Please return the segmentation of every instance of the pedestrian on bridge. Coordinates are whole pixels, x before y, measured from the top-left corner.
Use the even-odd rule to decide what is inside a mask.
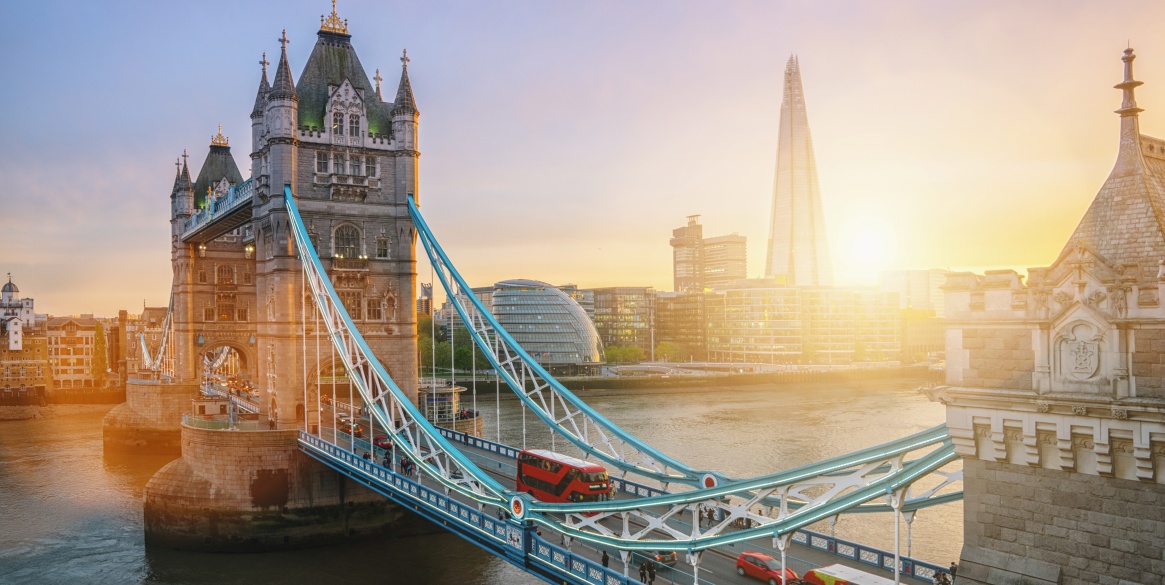
[[[648,562],[644,561],[639,565],[640,583],[647,583],[647,563]]]
[[[608,552],[604,550],[602,553],[601,559],[601,563],[604,568],[608,568],[609,561],[609,557]]]
[[[653,585],[654,581],[656,577],[656,571],[655,566],[653,562],[649,560],[647,562],[648,582],[647,580],[648,585]]]

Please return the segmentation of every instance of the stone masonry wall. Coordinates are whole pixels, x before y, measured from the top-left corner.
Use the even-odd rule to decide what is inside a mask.
[[[126,403],[134,410],[160,424],[177,430],[181,424],[183,414],[191,409],[191,400],[200,395],[198,385],[194,383],[182,384],[173,384],[130,378],[127,383],[126,394]]]
[[[1165,585],[1165,485],[966,458],[964,462],[965,501],[964,552],[958,575],[958,585],[976,585],[1059,583],[1063,585]],[[1009,567],[988,567],[986,557],[1008,557]],[[1057,566],[1058,580],[1027,576]],[[1024,566],[1036,567],[1028,574]],[[989,553],[1008,550],[1011,554]]]
[[[964,372],[962,385],[986,388],[998,388],[1016,390],[1032,390],[1032,374],[1035,364],[1031,330],[1025,329],[1001,328],[974,328],[968,327],[963,329],[963,349],[968,350],[969,358],[968,367]]]
[[[1135,378],[1136,392],[1136,397],[1165,398],[1165,329],[1138,329],[1134,331],[1135,349],[1132,355],[1132,374]]]

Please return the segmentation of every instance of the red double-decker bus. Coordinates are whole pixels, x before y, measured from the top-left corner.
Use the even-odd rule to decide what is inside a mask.
[[[606,501],[610,499],[610,485],[607,470],[602,466],[584,461],[570,456],[539,449],[521,451],[517,458],[516,486],[518,491],[527,492],[541,501],[562,503]]]

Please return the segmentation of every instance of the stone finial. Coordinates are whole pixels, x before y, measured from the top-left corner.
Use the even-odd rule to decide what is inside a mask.
[[[1143,84],[1143,82],[1134,80],[1133,75],[1132,63],[1136,57],[1132,48],[1130,47],[1123,52],[1122,60],[1124,64],[1124,80],[1113,87],[1123,91],[1122,107],[1115,112],[1123,117],[1128,116],[1135,116],[1144,109],[1137,108],[1134,92],[1135,88]]]
[[[267,60],[265,52],[263,52],[261,61],[259,62],[262,67],[262,72],[265,77],[267,73],[267,67],[270,63]]]
[[[1131,47],[1124,51],[1122,58],[1124,65],[1124,80],[1113,87],[1123,91],[1121,108],[1115,111],[1121,118],[1120,138],[1118,156],[1112,172],[1110,178],[1139,175],[1145,172],[1145,165],[1141,149],[1141,139],[1138,114],[1144,110],[1136,106],[1134,90],[1143,83],[1133,79],[1132,62],[1136,58]]]

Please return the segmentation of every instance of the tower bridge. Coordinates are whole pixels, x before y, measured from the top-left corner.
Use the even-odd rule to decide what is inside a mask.
[[[782,473],[743,478],[690,466],[622,429],[566,389],[516,342],[475,297],[422,215],[418,167],[418,109],[408,77],[408,52],[402,53],[400,79],[394,94],[382,94],[380,71],[370,80],[333,5],[297,80],[292,75],[286,30],[279,38],[280,54],[272,77],[265,54],[251,115],[250,176],[243,179],[220,128],[195,179],[186,155],[179,161],[171,194],[172,295],[159,347],[142,346],[144,370],[130,382],[127,401],[106,420],[107,448],[132,425],[178,426],[182,457],[160,470],[145,489],[146,540],[175,546],[230,550],[281,548],[388,529],[403,510],[411,510],[548,582],[630,584],[635,556],[649,550],[679,551],[674,580],[701,583],[738,582],[733,563],[741,548],[764,551],[803,571],[813,548],[831,550],[836,561],[872,566],[904,579],[932,577],[939,567],[803,530],[808,525],[849,513],[887,513],[912,518],[916,510],[961,498],[954,446],[942,427],[890,443]],[[515,448],[434,424],[417,408],[416,245],[418,239],[476,346],[526,409],[551,430],[549,449],[571,451],[607,467],[618,497],[608,501],[560,503],[540,502],[513,485]],[[335,407],[337,379],[350,387],[370,429],[388,436],[388,450],[351,434]],[[191,414],[190,404],[199,394],[227,401],[232,412],[251,413],[250,422]],[[600,549],[616,559],[608,568],[598,563]],[[216,374],[227,363],[231,377]]]

